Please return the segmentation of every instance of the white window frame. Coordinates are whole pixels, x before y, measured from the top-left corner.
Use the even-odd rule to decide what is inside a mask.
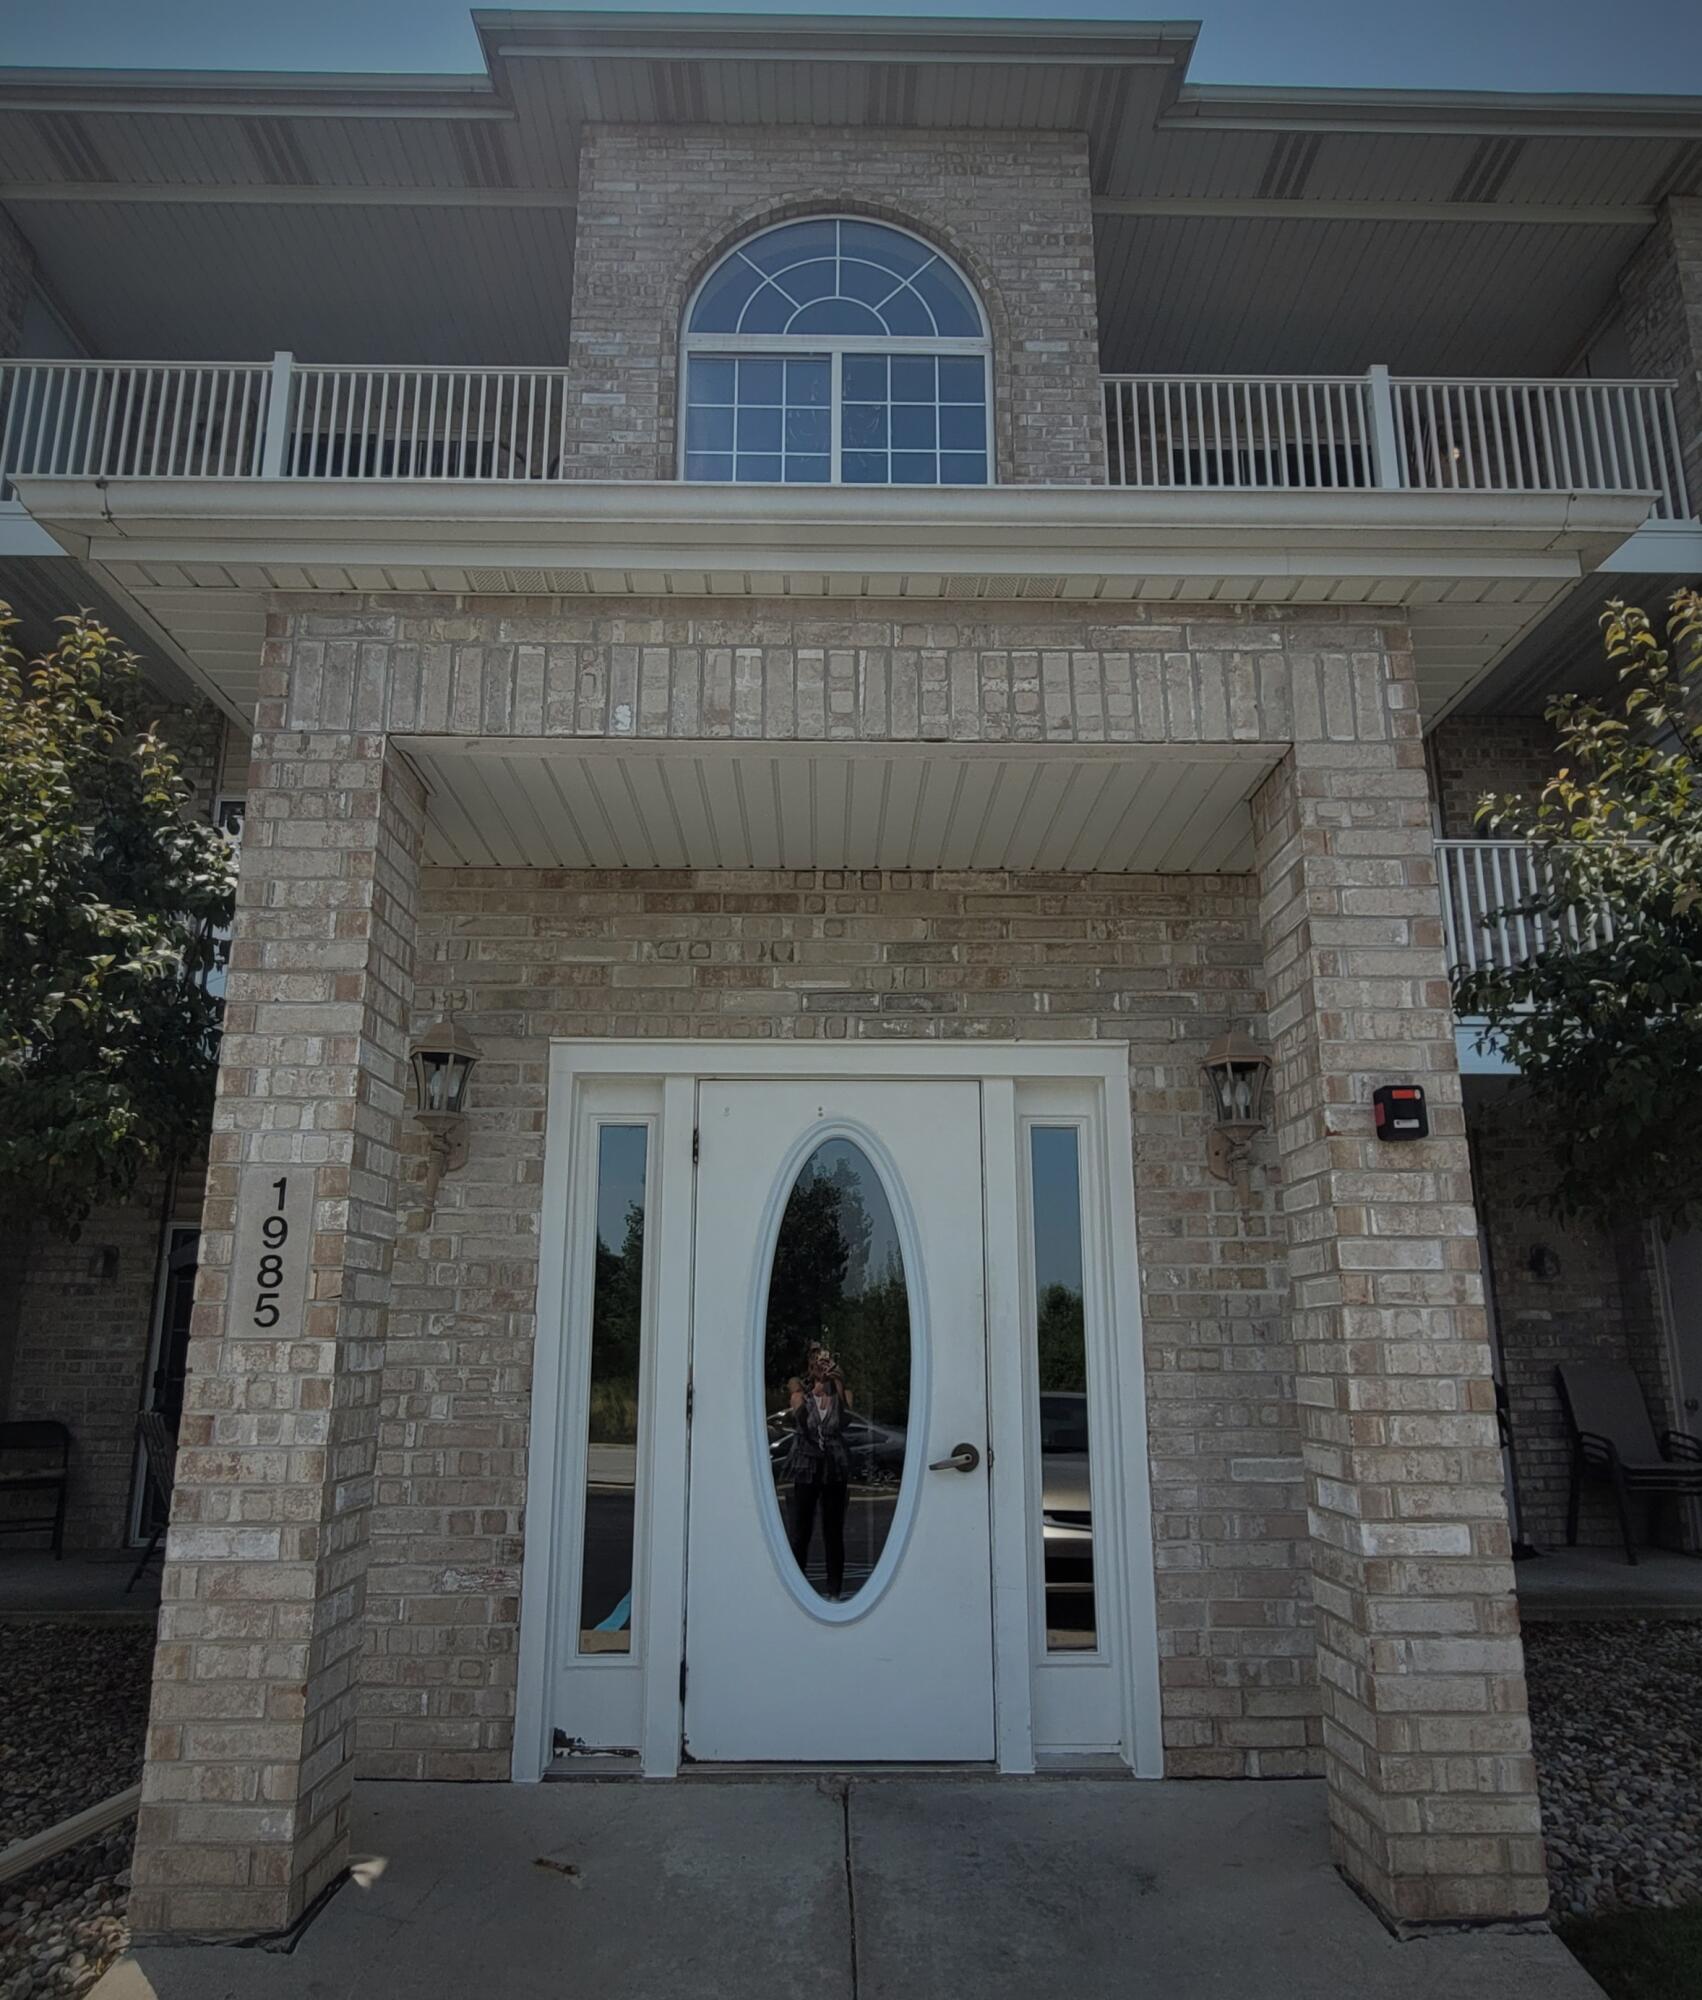
[[[553,1539],[563,1562],[557,1596],[560,1629],[553,1634],[552,1659],[561,1697],[579,1725],[578,1738],[587,1751],[636,1752],[643,1729],[644,1679],[649,1637],[648,1551],[655,1382],[655,1307],[662,1089],[653,1079],[587,1079],[578,1093],[573,1129],[572,1199],[566,1218],[568,1256],[556,1390],[560,1430],[554,1444],[559,1462],[576,1470],[561,1486]],[[646,1131],[645,1216],[629,1640],[627,1652],[583,1652],[580,1603],[587,1518],[588,1439],[601,1134],[606,1127],[641,1127]],[[540,1450],[544,1405],[533,1401],[534,1450]]]
[[[682,315],[676,391],[676,479],[709,488],[773,482],[689,480],[686,473],[689,369],[693,357],[738,359],[756,357],[786,360],[827,359],[830,364],[830,486],[843,486],[842,459],[843,361],[847,355],[877,354],[885,356],[981,357],[983,364],[983,405],[986,423],[987,486],[997,485],[992,338],[985,307],[973,282],[951,257],[917,233],[883,220],[836,212],[790,217],[783,223],[770,225],[728,248],[693,288]],[[983,331],[979,338],[870,335],[694,334],[688,330],[704,288],[744,246],[777,228],[813,221],[870,221],[924,247],[961,281],[979,316]],[[946,491],[942,484],[901,488],[890,480],[884,485],[850,481],[860,491]],[[800,491],[824,482],[793,482]]]
[[[1130,1382],[1115,1330],[1115,1302],[1119,1296],[1117,1204],[1106,1108],[1090,1085],[1037,1080],[1017,1085],[1018,1158],[1024,1420],[1030,1548],[1030,1633],[1036,1756],[1093,1754],[1120,1740],[1126,1756],[1143,1692],[1128,1639],[1141,1587],[1142,1549],[1128,1540],[1147,1488],[1144,1373]],[[1041,1449],[1032,1138],[1039,1128],[1070,1130],[1076,1135],[1082,1266],[1095,1628],[1094,1647],[1049,1652],[1047,1645],[1043,1515],[1044,1469]]]

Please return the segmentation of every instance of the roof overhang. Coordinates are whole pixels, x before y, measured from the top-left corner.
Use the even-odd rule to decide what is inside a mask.
[[[286,347],[307,357],[521,366],[556,360],[569,314],[579,138],[600,123],[1085,135],[1096,216],[1105,365],[1121,370],[1356,371],[1377,360],[1407,373],[1563,374],[1612,303],[1615,278],[1669,195],[1702,189],[1702,97],[1261,89],[1188,82],[1198,29],[1192,21],[958,20],[496,10],[474,13],[486,73],[472,76],[0,70],[0,200],[20,218],[65,315],[96,352],[218,359]]]
[[[709,599],[793,598],[1062,604],[1188,602],[1359,604],[1412,624],[1424,707],[1439,712],[1566,590],[1606,561],[1648,512],[1649,496],[1161,492],[1095,487],[893,490],[685,486],[677,482],[496,484],[20,479],[21,501],[56,543],[131,597],[200,669],[208,692],[233,714],[252,706],[266,600],[276,590]]]

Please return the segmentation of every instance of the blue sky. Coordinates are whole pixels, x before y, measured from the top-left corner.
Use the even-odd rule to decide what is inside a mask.
[[[1691,0],[1504,0],[1206,0],[1195,9],[1205,24],[1191,74],[1195,82],[1514,90],[1702,92],[1702,4]],[[365,70],[476,71],[480,66],[467,0],[163,0],[0,0],[0,63],[11,65]],[[865,0],[812,9],[762,0],[672,1],[671,12],[843,13],[1002,18],[1035,15],[1102,20],[1187,15],[1188,7],[1142,8],[1131,0],[1005,0]],[[653,12],[606,2],[601,11]]]

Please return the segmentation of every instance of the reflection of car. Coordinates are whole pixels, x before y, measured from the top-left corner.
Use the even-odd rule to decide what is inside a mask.
[[[1042,1392],[1040,1399],[1040,1431],[1045,1582],[1048,1592],[1090,1593],[1092,1589],[1092,1537],[1086,1395],[1079,1392]]]
[[[880,1423],[854,1410],[847,1417],[845,1436],[850,1453],[852,1482],[864,1485],[897,1485],[902,1477],[907,1447],[906,1431],[902,1427]],[[776,1477],[786,1477],[793,1431],[790,1413],[783,1409],[773,1412],[768,1419],[770,1462]]]

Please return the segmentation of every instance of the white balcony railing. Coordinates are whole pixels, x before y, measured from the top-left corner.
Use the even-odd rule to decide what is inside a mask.
[[[301,365],[281,354],[268,364],[24,361],[0,363],[0,498],[11,498],[11,481],[20,476],[250,479],[532,481],[560,478],[566,439],[567,377],[562,369],[366,368]]]
[[[0,362],[0,499],[19,476],[546,483],[563,477],[568,448],[569,383],[566,370],[307,366],[282,353],[267,363]],[[1408,380],[1374,367],[1363,376],[1121,376],[1104,378],[1110,483],[1138,489],[1385,490],[1494,493],[1648,493],[1660,518],[1688,518],[1671,384],[1654,382]]]
[[[1679,437],[1670,382],[1401,379],[1375,367],[1362,376],[1111,376],[1104,379],[1111,484],[1179,490],[1389,490],[1495,493],[1651,493],[1658,518],[1689,518]]]
[[[1492,969],[1510,970],[1558,946],[1588,944],[1611,940],[1615,932],[1610,914],[1573,908],[1560,920],[1531,908],[1548,881],[1542,850],[1520,841],[1443,839],[1435,842],[1449,969],[1456,974]]]

